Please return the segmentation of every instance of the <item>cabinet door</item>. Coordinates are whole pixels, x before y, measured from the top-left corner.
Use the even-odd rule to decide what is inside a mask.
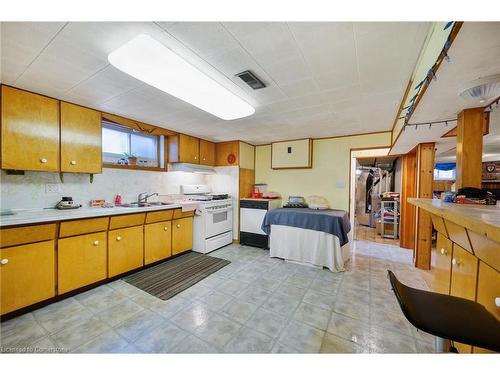
[[[440,233],[437,233],[437,243],[435,248],[432,253],[432,264],[433,284],[432,291],[448,295],[450,292],[451,264],[452,256],[452,242]]]
[[[108,232],[108,271],[109,277],[115,276],[142,266],[144,253],[143,248],[143,226],[138,226],[134,227],[114,230]]]
[[[97,111],[61,101],[61,172],[88,173],[102,173],[102,134],[101,113]]]
[[[193,163],[199,164],[199,139],[197,138],[181,134],[179,136],[179,158],[180,162]]]
[[[62,294],[107,278],[107,239],[106,232],[97,233],[66,238],[58,240],[58,294]]]
[[[500,273],[493,268],[481,261],[479,263],[477,296],[477,302],[481,304],[492,314],[498,319],[500,320],[500,309],[495,302],[495,298],[500,298]],[[492,351],[476,347],[474,347],[473,353],[492,353]]]
[[[169,257],[172,255],[172,244],[171,221],[167,221],[165,222],[161,222],[145,225],[144,237],[145,245],[144,256],[145,260],[144,261],[146,265]]]
[[[0,258],[2,261],[0,265],[0,313],[4,314],[22,308],[55,296],[55,241],[52,240],[31,244],[0,249]]]
[[[1,149],[2,153],[1,164],[2,169],[44,171],[59,171],[59,104],[57,100],[10,87],[2,86],[1,123]]]
[[[192,223],[193,221],[192,217],[188,217],[184,218],[173,220],[172,231],[172,256],[192,249]]]
[[[452,262],[451,281],[450,294],[454,296],[460,297],[475,301],[476,297],[477,272],[478,266],[478,259],[466,250],[456,244],[453,244],[453,253]],[[461,343],[456,343],[456,347],[460,353],[471,353],[472,347]]]
[[[200,164],[213,166],[214,164],[215,166],[215,143],[200,139],[199,141],[200,155]]]

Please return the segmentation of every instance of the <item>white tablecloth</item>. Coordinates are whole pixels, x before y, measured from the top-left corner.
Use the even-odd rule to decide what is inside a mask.
[[[281,225],[271,225],[270,244],[270,256],[307,264],[329,268],[332,272],[340,272],[345,270],[344,265],[350,258],[350,253],[351,233],[348,234],[349,242],[341,247],[338,237],[328,233],[313,230]]]

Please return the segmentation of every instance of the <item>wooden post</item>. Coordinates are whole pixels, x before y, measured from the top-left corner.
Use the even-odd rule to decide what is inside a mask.
[[[459,113],[457,124],[457,136],[456,159],[457,166],[456,173],[456,188],[469,187],[481,188],[482,172],[482,157],[483,135],[483,129],[485,122],[490,118],[484,112],[484,108],[472,108],[466,109]]]
[[[414,256],[415,267],[426,270],[430,269],[431,255],[432,231],[432,223],[430,215],[425,211],[417,207],[416,214],[416,236]],[[417,198],[432,198],[433,188],[433,174],[435,163],[435,143],[422,143],[417,146]]]
[[[402,188],[401,195],[400,234],[400,247],[411,249],[414,249],[415,245],[415,217],[416,207],[408,202],[407,201],[408,198],[415,198],[417,189],[416,184],[416,149],[414,149],[402,157]]]

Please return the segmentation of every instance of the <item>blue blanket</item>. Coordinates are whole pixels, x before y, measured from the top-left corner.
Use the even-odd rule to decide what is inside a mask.
[[[338,236],[341,246],[349,242],[347,234],[351,229],[349,218],[346,211],[342,210],[317,210],[306,208],[281,208],[267,211],[261,227],[264,232],[269,235],[271,231],[271,225],[282,225],[319,231]]]

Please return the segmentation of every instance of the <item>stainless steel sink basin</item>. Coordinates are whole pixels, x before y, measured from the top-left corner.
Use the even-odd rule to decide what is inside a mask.
[[[133,202],[131,203],[125,203],[120,205],[120,207],[129,208],[146,207],[157,206],[161,206],[172,205],[175,203],[167,202],[159,202],[141,203]]]

